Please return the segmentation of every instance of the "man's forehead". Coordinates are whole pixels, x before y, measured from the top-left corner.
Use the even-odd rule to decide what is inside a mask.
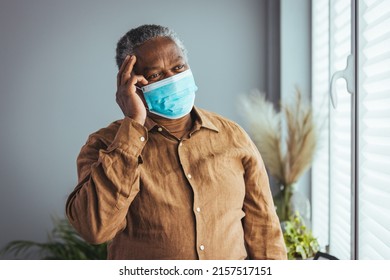
[[[135,50],[135,54],[137,57],[137,66],[143,68],[150,68],[157,67],[162,61],[166,62],[167,60],[171,63],[184,60],[184,55],[181,50],[174,41],[168,38],[157,38],[149,41],[145,43],[139,47]]]
[[[138,51],[144,52],[148,52],[165,51],[163,52],[181,51],[177,44],[172,40],[168,38],[160,37],[159,38],[155,38],[146,42],[137,48]]]

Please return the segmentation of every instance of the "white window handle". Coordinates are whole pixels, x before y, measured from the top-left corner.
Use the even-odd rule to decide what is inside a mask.
[[[353,94],[355,91],[355,61],[354,57],[351,53],[347,58],[347,66],[342,70],[335,72],[332,76],[330,85],[330,97],[332,104],[335,109],[337,108],[337,99],[336,82],[339,78],[343,78],[346,80],[347,84],[347,89],[349,93]]]

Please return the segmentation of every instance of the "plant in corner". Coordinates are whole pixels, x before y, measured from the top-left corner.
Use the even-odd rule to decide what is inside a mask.
[[[317,146],[317,129],[314,121],[312,109],[309,103],[304,101],[298,88],[296,89],[295,102],[285,103],[281,103],[281,110],[277,113],[272,103],[266,100],[265,95],[256,90],[247,95],[241,96],[241,109],[245,113],[244,117],[247,119],[251,136],[261,154],[268,172],[277,180],[280,185],[280,191],[274,198],[277,213],[281,222],[289,220],[289,217],[298,209],[305,220],[309,221],[310,215],[310,206],[308,199],[296,192],[295,188],[295,184],[303,173],[311,166]]]
[[[22,254],[28,255],[33,248],[37,249],[42,259],[50,260],[105,260],[107,257],[107,251],[106,244],[96,245],[92,245],[84,241],[73,228],[69,223],[67,219],[53,219],[54,228],[48,236],[48,242],[44,243],[32,242],[34,241],[19,240],[13,241],[7,244],[0,252],[0,254],[12,253],[16,256],[20,256]]]
[[[256,90],[247,95],[241,96],[241,111],[245,112],[244,117],[248,120],[251,137],[259,150],[270,175],[276,179],[280,186],[280,191],[274,198],[275,208],[281,224],[288,253],[289,259],[304,259],[312,257],[319,248],[317,240],[312,235],[310,230],[306,227],[305,222],[310,222],[310,204],[307,198],[295,191],[295,184],[303,173],[311,166],[317,146],[317,128],[314,122],[312,109],[309,103],[303,100],[300,91],[296,88],[295,102],[281,103],[281,109],[278,113],[271,102],[267,101],[264,94]]]
[[[305,225],[301,217],[297,211],[295,214],[290,217],[288,221],[284,222],[283,226],[284,226],[283,234],[288,253],[288,259],[306,259],[314,257],[320,248],[319,244],[317,240],[313,235],[311,231]]]

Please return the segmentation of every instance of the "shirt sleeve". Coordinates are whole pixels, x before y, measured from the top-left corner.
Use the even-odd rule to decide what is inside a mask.
[[[244,160],[245,175],[244,175],[246,191],[244,202],[244,208],[245,216],[243,220],[244,234],[249,259],[287,259],[287,253],[278,217],[275,210],[272,195],[270,189],[268,176],[261,156],[257,148],[247,134],[244,131],[244,135],[249,151],[249,155]]]
[[[79,181],[77,186],[67,199],[66,206],[66,213],[70,222],[83,238],[88,242],[95,244],[103,243],[113,239],[115,235],[126,227],[126,216],[130,205],[136,195],[139,191],[139,166],[142,161],[140,155],[147,141],[147,132],[146,128],[126,116],[116,133],[114,139],[109,146],[105,145],[102,140],[103,135],[96,134],[92,134],[81,150],[77,160],[77,164]]]

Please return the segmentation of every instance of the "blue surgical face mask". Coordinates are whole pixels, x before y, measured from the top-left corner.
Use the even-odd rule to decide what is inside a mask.
[[[195,98],[195,93],[198,89],[195,83],[191,70],[189,69],[180,73],[149,85],[147,85],[141,88],[149,111],[157,115],[170,119],[177,119],[189,114],[193,107]]]

